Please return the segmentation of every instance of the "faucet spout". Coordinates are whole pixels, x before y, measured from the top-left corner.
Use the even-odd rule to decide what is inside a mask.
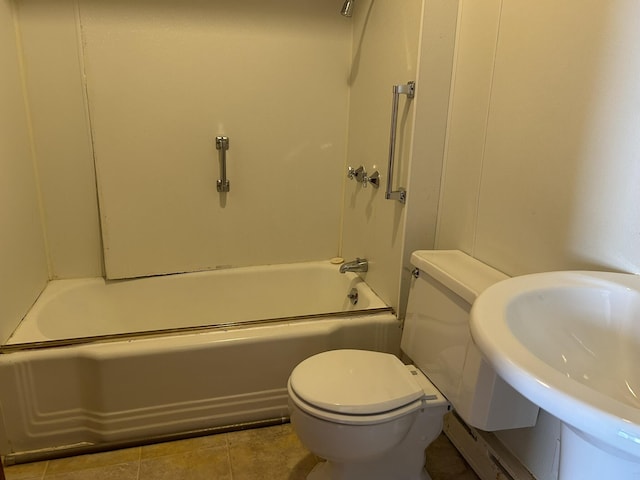
[[[368,262],[366,259],[356,258],[356,260],[342,264],[340,267],[340,273],[353,272],[368,272]]]

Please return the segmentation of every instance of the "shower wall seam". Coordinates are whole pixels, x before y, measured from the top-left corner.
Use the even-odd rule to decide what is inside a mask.
[[[86,70],[86,61],[84,43],[84,34],[82,26],[82,17],[81,13],[80,0],[74,0],[74,7],[76,31],[76,38],[78,61],[81,73],[82,91],[82,96],[84,107],[85,119],[89,136],[91,156],[93,167],[93,180],[95,185],[96,193],[95,199],[97,208],[100,245],[100,260],[101,276],[105,276],[106,272],[104,249],[103,226],[101,221],[102,217],[100,212],[101,208],[99,200],[99,192],[100,186],[98,181],[96,172],[97,168],[95,150],[94,132],[92,123],[88,90]]]
[[[500,34],[500,27],[502,16],[503,1],[500,0],[499,4],[496,30],[496,34],[492,58],[491,74],[489,86],[487,110],[484,122],[484,132],[482,150],[479,161],[480,165],[480,171],[479,178],[475,195],[475,215],[474,228],[472,238],[472,256],[476,257],[477,238],[479,229],[482,185],[485,172],[485,159],[487,146],[487,142],[492,103],[493,89],[497,56],[497,52],[499,44]]]
[[[16,42],[16,55],[19,67],[20,75],[20,83],[22,91],[25,113],[31,160],[34,176],[42,237],[46,263],[48,280],[53,279],[53,269],[49,242],[46,221],[46,211],[43,196],[39,169],[37,160],[38,156],[35,144],[35,137],[33,127],[33,121],[26,79],[26,68],[24,58],[24,50],[22,40],[21,30],[18,17],[18,7],[15,0],[10,0],[10,6],[11,10]]]

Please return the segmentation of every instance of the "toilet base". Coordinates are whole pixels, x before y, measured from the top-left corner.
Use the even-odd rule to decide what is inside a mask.
[[[330,457],[322,454],[327,460],[315,466],[306,478],[309,480],[432,480],[425,469],[425,449],[441,432],[443,424],[443,417],[448,408],[448,404],[437,407],[425,408],[418,412],[417,417],[412,417],[412,424],[405,436],[397,445],[375,457],[364,457],[360,460],[347,455],[341,451],[337,451],[335,455]],[[304,434],[301,438],[303,445],[307,437],[303,428],[301,432],[296,426],[296,419],[300,420],[300,416],[305,414],[294,408],[292,420],[297,432]],[[352,448],[353,444],[340,446],[348,451]],[[366,442],[364,438],[360,441]]]
[[[363,465],[361,469],[351,463],[347,472],[343,472],[343,476],[339,475],[340,466],[334,466],[333,462],[325,461],[317,464],[307,476],[307,480],[375,480],[379,478],[387,480],[390,478],[387,473],[381,473],[378,468],[371,469],[371,466]],[[427,471],[423,469],[420,473],[412,478],[406,477],[406,480],[432,480]]]

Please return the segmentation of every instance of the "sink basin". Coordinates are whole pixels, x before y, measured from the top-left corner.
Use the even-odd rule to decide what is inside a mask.
[[[471,330],[474,341],[501,377],[524,396],[562,421],[560,479],[640,478],[640,277],[636,275],[601,272],[551,272],[511,278],[494,285],[483,292],[475,302],[471,314]]]

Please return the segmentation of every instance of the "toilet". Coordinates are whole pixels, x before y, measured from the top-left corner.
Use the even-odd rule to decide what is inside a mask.
[[[425,449],[442,431],[444,415],[452,409],[468,424],[483,430],[499,430],[534,426],[539,409],[501,380],[484,360],[471,340],[468,323],[471,306],[481,291],[507,276],[459,251],[416,251],[410,259],[414,267],[401,343],[402,353],[413,363],[408,365],[390,353],[348,349],[327,351],[308,358],[296,366],[289,377],[288,386],[290,416],[295,432],[307,449],[326,461],[320,463],[307,475],[307,480],[430,480],[425,468]]]

